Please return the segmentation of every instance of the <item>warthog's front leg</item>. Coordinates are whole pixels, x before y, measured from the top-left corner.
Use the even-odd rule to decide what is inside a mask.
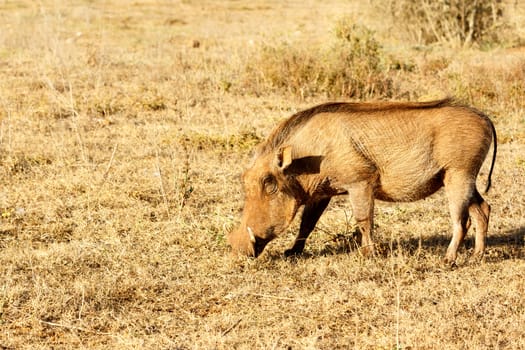
[[[285,251],[285,256],[289,256],[301,254],[303,252],[306,240],[315,227],[316,224],[329,203],[331,198],[327,197],[315,202],[306,205],[303,211],[299,233],[297,236],[293,245],[291,248]]]

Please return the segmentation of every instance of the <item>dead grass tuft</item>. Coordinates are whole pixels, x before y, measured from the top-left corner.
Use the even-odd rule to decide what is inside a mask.
[[[198,133],[191,133],[181,136],[179,141],[182,146],[187,149],[192,149],[213,151],[222,152],[229,151],[246,152],[254,148],[257,144],[261,142],[262,138],[256,134],[255,130],[248,131],[241,131],[240,134],[228,135],[205,135]]]
[[[436,1],[420,0],[416,1],[397,0],[389,2],[387,12],[393,21],[399,24],[398,31],[411,40],[421,44],[439,43],[457,46],[468,46],[473,44],[484,45],[493,45],[508,41],[515,36],[512,26],[505,22],[506,12],[513,10],[509,4],[501,1],[472,1],[468,2],[455,0],[451,1]],[[376,3],[377,9],[384,8],[385,3]]]

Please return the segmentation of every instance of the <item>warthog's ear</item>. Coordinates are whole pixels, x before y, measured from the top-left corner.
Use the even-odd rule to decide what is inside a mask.
[[[291,165],[293,160],[292,153],[292,147],[290,146],[285,146],[287,147],[280,148],[277,155],[277,165],[280,170],[284,171]]]
[[[278,153],[277,162],[279,168],[284,174],[289,175],[312,174],[316,174],[320,173],[321,163],[324,157],[322,156],[309,156],[298,158],[294,158],[291,145],[280,149]]]

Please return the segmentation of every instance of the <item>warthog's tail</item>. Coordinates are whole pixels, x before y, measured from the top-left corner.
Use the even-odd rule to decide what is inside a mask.
[[[493,139],[493,152],[492,159],[487,181],[486,187],[484,193],[488,192],[491,186],[491,178],[493,171],[496,158],[497,150],[497,137],[495,128],[490,118],[489,120],[492,131]]]

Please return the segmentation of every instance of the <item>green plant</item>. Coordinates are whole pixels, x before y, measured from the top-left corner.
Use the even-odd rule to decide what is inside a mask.
[[[330,97],[342,96],[356,98],[389,97],[393,95],[394,87],[383,62],[383,54],[380,43],[375,39],[374,33],[366,27],[356,24],[346,17],[336,23],[334,30],[335,39],[328,47],[310,46],[288,43],[277,45],[266,45],[256,52],[256,57],[248,61],[245,71],[244,85],[259,94],[267,90],[277,89],[290,92],[302,98],[310,96],[323,95]]]
[[[332,65],[330,70],[327,73],[327,82],[332,92],[351,97],[364,98],[375,96],[387,97],[391,97],[393,93],[393,84],[383,63],[383,54],[380,43],[376,39],[373,31],[364,26],[356,24],[349,17],[345,17],[337,22],[334,31],[337,40],[330,52],[333,56],[330,61]]]

